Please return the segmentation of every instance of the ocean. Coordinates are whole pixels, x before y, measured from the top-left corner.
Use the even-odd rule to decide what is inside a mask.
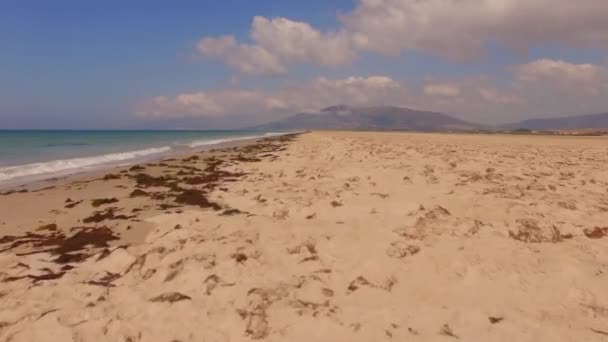
[[[255,131],[100,131],[55,130],[51,131],[31,130],[0,130],[0,187],[25,183],[38,180],[111,166],[124,165],[181,151],[194,150],[232,141],[282,134],[283,133]]]

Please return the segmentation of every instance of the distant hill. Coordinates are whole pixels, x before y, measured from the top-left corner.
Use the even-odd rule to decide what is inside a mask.
[[[608,128],[608,113],[603,113],[599,114],[595,114],[578,116],[574,116],[540,119],[531,119],[502,126],[501,129],[510,129],[549,130],[585,129],[592,128]]]
[[[422,111],[405,108],[388,106],[372,107],[354,107],[343,105],[339,105],[323,109],[318,113],[300,113],[285,119],[254,127],[254,129],[265,130],[286,130],[301,129],[324,130],[400,130],[423,131],[457,131],[483,129],[482,125],[474,124],[445,114],[427,111]]]

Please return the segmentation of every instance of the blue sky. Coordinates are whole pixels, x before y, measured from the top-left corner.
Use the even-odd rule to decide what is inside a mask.
[[[284,92],[285,87],[293,87],[300,93],[311,89],[309,83],[321,77],[334,81],[356,77],[361,87],[368,86],[367,77],[376,76],[388,77],[404,88],[421,87],[432,81],[459,88],[460,102],[468,101],[472,87],[491,87],[496,91],[515,92],[518,86],[513,84],[514,67],[544,59],[565,62],[564,68],[591,65],[603,68],[606,63],[605,45],[592,43],[578,48],[550,37],[531,42],[525,51],[514,51],[503,41],[490,42],[494,37],[488,35],[484,55],[471,61],[454,61],[448,56],[417,41],[403,46],[398,53],[385,54],[382,47],[348,47],[356,55],[353,60],[331,65],[317,59],[294,58],[251,40],[252,20],[257,15],[268,19],[285,18],[294,23],[304,23],[323,36],[352,29],[339,16],[352,16],[358,8],[364,21],[376,12],[367,11],[360,1],[327,1],[313,0],[304,2],[271,0],[179,1],[54,1],[8,0],[0,3],[0,128],[105,128],[160,127],[168,119],[187,122],[211,123],[209,127],[229,121],[238,121],[241,116],[258,117],[265,108],[258,108],[247,114],[248,102],[230,111],[234,104],[223,104],[217,94],[235,89],[254,91],[258,97],[280,99],[281,106],[267,110],[280,116],[299,110],[308,99],[294,99],[294,95]],[[281,59],[288,70],[280,75],[249,74],[231,64],[225,65],[222,57],[206,55],[196,48],[198,42],[205,37],[218,37],[231,34],[238,44],[260,46]],[[520,104],[516,108],[479,108],[469,119],[482,120],[492,114],[492,121],[510,121],[509,111],[530,111],[526,115],[551,114],[560,104],[544,107],[537,105],[526,107]],[[172,99],[180,94],[198,94],[223,107],[211,116],[202,105],[190,109]],[[445,109],[421,90],[413,90],[421,94],[411,98],[412,105],[428,107],[466,116],[470,108],[446,105]],[[156,103],[149,100],[159,96],[168,97],[172,102],[159,111],[148,109]],[[149,103],[144,111],[164,112],[159,116],[135,115],[141,103]],[[408,28],[394,37],[397,45],[401,39],[410,40]],[[370,105],[382,101],[390,101],[391,97],[366,98]],[[604,104],[600,101],[588,110],[600,110]],[[326,104],[321,99],[313,98],[310,103]],[[601,87],[605,80],[592,80]],[[337,99],[350,101],[339,93]],[[394,27],[386,27],[389,33],[396,31]],[[387,103],[407,106],[411,103]]]

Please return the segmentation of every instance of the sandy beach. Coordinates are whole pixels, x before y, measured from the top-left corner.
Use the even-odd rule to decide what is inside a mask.
[[[7,191],[0,195],[0,341],[383,341],[608,341],[608,137],[579,137],[347,132],[313,132],[264,139],[245,146],[225,148],[139,165],[31,191]]]

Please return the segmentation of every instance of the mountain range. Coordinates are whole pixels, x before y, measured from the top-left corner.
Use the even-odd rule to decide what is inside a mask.
[[[251,129],[266,130],[299,130],[303,129],[318,130],[399,130],[428,132],[435,131],[498,131],[524,129],[529,130],[564,130],[571,129],[608,128],[608,113],[543,119],[532,119],[500,126],[490,126],[470,122],[442,113],[390,106],[364,107],[356,107],[345,105],[337,105],[325,108],[316,113],[300,113],[284,119],[257,126]]]
[[[561,117],[540,119],[531,119],[502,126],[503,129],[518,129],[541,130],[565,130],[578,129],[601,128],[608,128],[608,113],[602,113],[600,114],[596,114],[572,116]]]
[[[282,120],[272,122],[255,127],[256,129],[271,130],[306,129],[319,130],[397,130],[430,131],[471,130],[480,129],[484,126],[472,123],[441,113],[415,110],[406,108],[388,106],[372,107],[354,107],[343,105],[338,105],[322,109],[319,113],[300,113]]]

